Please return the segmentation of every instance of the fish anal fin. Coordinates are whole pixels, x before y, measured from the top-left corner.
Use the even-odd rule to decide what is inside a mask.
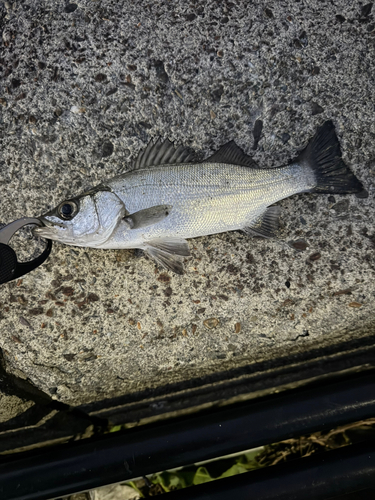
[[[132,170],[135,170],[147,168],[151,166],[180,163],[187,163],[192,161],[194,157],[194,152],[188,148],[181,146],[175,146],[169,139],[163,140],[159,138],[155,141],[150,141],[145,149],[139,152],[137,159],[132,163]]]
[[[266,238],[270,238],[276,236],[278,232],[279,228],[279,220],[281,212],[281,208],[278,206],[271,206],[262,214],[255,219],[248,225],[243,228],[243,231],[251,235],[256,236],[260,236]]]
[[[241,166],[245,166],[251,168],[259,168],[256,162],[249,156],[232,140],[224,145],[216,152],[209,158],[205,159],[203,163],[218,163],[233,164]]]
[[[144,251],[158,264],[167,269],[177,274],[183,274],[183,261],[184,257],[188,257],[190,253],[187,241],[181,238],[156,238],[149,241],[143,246]]]
[[[124,221],[128,224],[130,229],[137,229],[147,227],[162,221],[167,217],[168,217],[172,209],[172,205],[158,205],[145,209],[144,209],[124,217]]]

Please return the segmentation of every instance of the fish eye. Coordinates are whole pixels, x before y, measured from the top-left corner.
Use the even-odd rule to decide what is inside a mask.
[[[68,202],[63,202],[58,208],[58,213],[61,218],[65,220],[71,220],[76,214],[78,210],[77,204],[75,202],[71,201],[66,201]]]

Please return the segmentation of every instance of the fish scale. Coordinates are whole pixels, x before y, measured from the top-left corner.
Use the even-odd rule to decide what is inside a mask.
[[[235,165],[202,163],[159,166],[154,169],[126,173],[106,183],[124,204],[127,211],[131,213],[156,205],[169,204],[173,206],[170,216],[153,226],[128,232],[125,224],[119,225],[112,237],[100,246],[100,248],[131,248],[153,238],[177,235],[183,238],[189,238],[240,229],[249,223],[270,205],[293,194],[314,188],[315,179],[313,173],[300,165],[294,164],[282,168],[256,170]],[[161,185],[163,189],[159,190],[154,188]]]

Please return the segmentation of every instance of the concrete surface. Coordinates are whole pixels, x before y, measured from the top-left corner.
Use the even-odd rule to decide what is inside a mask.
[[[34,403],[31,401],[24,400],[16,396],[12,396],[4,394],[0,391],[0,424],[13,418],[23,413],[27,410],[32,407]]]
[[[0,222],[7,223],[19,217],[40,215],[64,199],[127,169],[128,162],[153,138],[160,135],[208,154],[232,138],[264,167],[273,167],[288,162],[326,119],[334,120],[345,159],[365,185],[367,197],[303,194],[281,202],[284,230],[279,239],[261,240],[236,232],[190,240],[192,256],[187,262],[185,276],[176,276],[159,269],[148,259],[133,252],[81,249],[55,244],[48,263],[18,281],[0,287],[0,343],[8,373],[21,374],[54,398],[73,405],[190,378],[249,363],[365,335],[374,328],[375,284],[374,226],[375,134],[375,48],[374,11],[365,3],[340,0],[327,4],[317,0],[264,2],[231,1],[79,1],[70,4],[56,1],[27,0],[15,3],[0,3],[2,46],[0,56]],[[17,239],[21,251],[32,253],[36,246],[25,232]]]

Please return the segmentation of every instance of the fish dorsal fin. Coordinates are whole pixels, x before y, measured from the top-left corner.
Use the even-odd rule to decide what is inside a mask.
[[[215,153],[210,157],[204,160],[204,163],[220,163],[233,164],[241,166],[246,166],[252,168],[259,168],[255,161],[249,156],[232,140],[224,145]]]
[[[155,141],[150,141],[145,150],[141,151],[133,164],[133,170],[143,169],[152,166],[180,163],[186,163],[192,161],[194,155],[191,150],[182,146],[175,147],[173,143],[167,139],[163,140],[160,138]]]

